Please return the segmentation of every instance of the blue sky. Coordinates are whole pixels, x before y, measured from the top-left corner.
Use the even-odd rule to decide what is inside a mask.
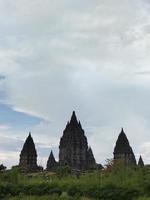
[[[31,131],[38,151],[38,163],[45,165],[51,148],[58,159],[58,147],[60,138],[67,122],[70,118],[72,111],[75,110],[88,137],[88,141],[94,152],[97,162],[104,163],[107,158],[112,158],[114,145],[120,131],[123,126],[137,159],[142,154],[145,163],[150,163],[150,106],[149,108],[150,97],[150,4],[148,0],[92,0],[75,1],[71,0],[44,0],[35,0],[31,1],[27,0],[0,0],[0,115],[0,161],[9,167],[13,165],[18,164],[20,151],[29,131]]]
[[[27,126],[29,128],[35,125],[39,124],[42,119],[41,119],[37,117],[32,116],[22,112],[18,112],[12,109],[10,105],[0,104],[0,120],[1,124],[7,124],[9,126],[13,126],[15,128],[19,130],[20,129],[26,129]],[[1,94],[2,96],[3,98],[3,93]]]

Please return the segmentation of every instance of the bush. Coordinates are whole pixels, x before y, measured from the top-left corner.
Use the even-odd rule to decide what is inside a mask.
[[[111,200],[132,200],[134,198],[139,196],[140,194],[140,192],[136,189],[120,187],[116,187],[115,185],[111,184],[109,185],[104,186],[106,187],[89,187],[87,191],[86,193],[85,191],[85,196],[96,199]]]
[[[67,165],[63,166],[57,168],[57,173],[59,177],[63,177],[67,176],[71,174],[71,168]]]
[[[82,192],[80,188],[76,186],[72,185],[74,186],[69,187],[67,192],[69,196],[74,196],[72,197],[77,196],[79,196],[77,197],[82,196]]]
[[[106,200],[110,199],[113,200],[131,200],[139,195],[137,190],[133,189],[134,190],[130,189],[130,190],[126,188],[121,188],[113,187],[111,188],[103,188],[101,189],[98,197],[101,199]]]
[[[24,189],[23,193],[27,195],[39,195],[52,194],[50,195],[54,194],[58,194],[56,195],[60,196],[62,192],[61,188],[59,188],[59,187],[52,184],[44,183],[40,184],[36,184],[26,185],[24,188]]]
[[[79,200],[81,196],[93,199],[112,200],[139,200],[138,197],[146,196],[150,196],[150,169],[128,169],[117,171],[113,171],[108,173],[97,171],[91,173],[87,173],[81,174],[79,180],[76,176],[68,174],[70,169],[66,167],[61,169],[61,173],[66,171],[65,175],[61,178],[54,174],[50,175],[45,171],[46,175],[49,175],[50,179],[46,179],[44,174],[42,173],[22,174],[16,169],[0,172],[0,199],[3,199],[7,196],[30,196],[38,196],[42,198],[45,195],[50,196],[51,198],[55,196],[55,199],[66,199]],[[67,195],[66,197],[62,197],[62,193]]]
[[[0,199],[9,195],[14,196],[21,195],[19,194],[28,195],[40,195],[38,196],[47,195],[55,195],[59,196],[63,193],[62,192],[61,188],[54,186],[56,185],[51,185],[46,183],[40,184],[31,184],[25,185],[17,184],[17,185],[10,183],[6,183],[8,184],[1,184],[0,187]]]

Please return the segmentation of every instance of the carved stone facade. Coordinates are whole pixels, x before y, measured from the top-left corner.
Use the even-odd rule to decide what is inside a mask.
[[[134,166],[136,165],[136,161],[135,156],[131,147],[125,133],[124,132],[123,128],[122,130],[118,137],[115,148],[114,149],[114,160],[123,160],[124,164],[127,166]]]
[[[78,123],[75,112],[73,110],[73,113],[70,122],[68,122],[64,131],[63,130],[63,135],[60,140],[59,151],[59,162],[60,166],[66,165],[70,166],[73,170],[86,170],[91,168],[91,165],[93,168],[96,164],[95,161],[91,148],[89,150],[87,139],[82,128],[80,121]]]
[[[36,171],[38,170],[37,161],[37,153],[36,151],[34,142],[31,136],[31,133],[29,133],[29,135],[26,140],[23,146],[23,148],[21,152],[20,157],[19,167],[22,169],[29,171]]]
[[[56,169],[58,165],[58,164],[55,159],[52,151],[51,152],[49,158],[48,158],[46,170],[48,171],[52,171],[56,170]]]

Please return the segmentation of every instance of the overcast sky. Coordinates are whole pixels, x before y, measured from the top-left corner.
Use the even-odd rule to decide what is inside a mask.
[[[19,160],[19,155],[24,141],[27,136],[29,131],[31,131],[38,151],[38,163],[44,166],[52,148],[57,159],[58,157],[58,147],[60,138],[67,122],[70,118],[73,110],[75,110],[78,118],[81,122],[88,138],[88,143],[92,148],[97,161],[104,164],[106,159],[113,157],[113,148],[121,128],[123,126],[137,159],[142,154],[145,163],[150,163],[150,4],[148,0],[68,0],[0,0],[0,118],[0,161],[9,167],[18,164]]]

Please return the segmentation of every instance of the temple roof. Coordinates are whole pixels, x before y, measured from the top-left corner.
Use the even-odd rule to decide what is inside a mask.
[[[78,126],[78,123],[77,118],[75,112],[76,111],[73,111],[70,122],[70,124],[69,122],[70,126]]]
[[[129,142],[125,133],[124,132],[123,127],[121,131],[121,132],[118,137],[115,148],[114,149],[114,154],[120,154],[125,153],[129,154],[132,153],[133,154],[132,148],[130,146]]]
[[[88,147],[88,153],[91,155],[93,155],[93,151],[92,151],[91,147]]]
[[[31,154],[34,155],[32,154],[37,155],[34,142],[32,137],[30,132],[29,135],[26,140],[23,146],[23,148],[21,152],[21,154]]]
[[[82,128],[82,126],[80,120],[78,124],[78,125],[81,130]]]
[[[51,152],[48,159],[47,164],[46,170],[47,169],[48,170],[52,170],[56,169],[57,165],[57,163],[55,159],[52,151]]]
[[[76,144],[78,146],[87,146],[87,139],[84,133],[84,129],[83,131],[80,121],[78,121],[76,115],[75,111],[73,111],[70,121],[68,122],[63,132],[63,136],[61,138],[60,143],[61,147],[64,146],[62,147],[67,147],[68,145],[70,146],[74,146],[75,148]]]
[[[144,167],[144,163],[142,158],[141,155],[138,162],[138,166],[143,167]]]
[[[82,133],[80,132],[84,133],[84,129],[83,131],[82,126],[80,122],[79,120],[78,122],[75,111],[73,111],[70,121],[68,121],[65,129],[64,132],[69,132],[67,133],[72,132],[75,130],[77,130],[75,131]]]
[[[49,156],[48,161],[50,163],[56,163],[56,161],[54,157],[52,150]]]
[[[93,160],[94,164],[95,162],[95,160],[91,146],[90,148],[89,146],[87,151],[88,155],[88,159]]]

